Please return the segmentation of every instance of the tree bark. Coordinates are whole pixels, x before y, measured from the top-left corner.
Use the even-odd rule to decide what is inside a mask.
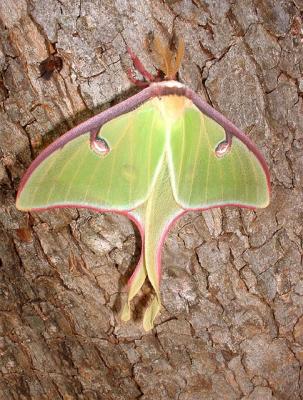
[[[302,260],[303,174],[303,115],[302,0],[182,0],[101,0],[1,0],[0,5],[0,205],[0,399],[168,400],[224,399],[267,400],[303,399],[300,370],[303,359],[303,271]],[[252,138],[265,155],[271,171],[272,197],[270,206],[264,210],[250,211],[233,208],[186,214],[175,226],[165,243],[162,287],[163,309],[154,330],[147,333],[142,330],[142,312],[150,297],[149,287],[145,287],[136,302],[132,321],[123,324],[119,319],[126,281],[135,265],[140,245],[137,233],[127,219],[114,215],[71,209],[28,214],[17,211],[14,204],[19,181],[31,161],[45,146],[74,125],[134,93],[125,73],[129,61],[125,48],[129,44],[151,72],[155,72],[152,56],[144,46],[144,38],[151,31],[167,40],[174,34],[184,39],[186,46],[185,58],[179,74],[181,81],[196,91]],[[49,78],[38,66],[52,54],[62,59],[63,67],[51,69]]]

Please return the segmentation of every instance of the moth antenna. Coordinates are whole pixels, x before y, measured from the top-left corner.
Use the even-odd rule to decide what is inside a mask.
[[[185,48],[184,41],[181,37],[181,39],[178,39],[178,45],[175,62],[174,71],[174,75],[175,77],[180,67],[182,60],[184,56]]]
[[[169,78],[171,74],[171,62],[172,56],[171,52],[167,46],[164,47],[161,41],[158,37],[155,37],[154,42],[155,47],[155,51],[158,53],[162,60],[162,65],[163,73],[164,71],[166,77]]]
[[[178,46],[175,58],[173,53],[168,46],[164,46],[159,38],[155,36],[154,42],[155,50],[162,59],[162,69],[165,74],[165,78],[174,80],[178,71],[184,55],[185,48],[183,39],[178,39]]]

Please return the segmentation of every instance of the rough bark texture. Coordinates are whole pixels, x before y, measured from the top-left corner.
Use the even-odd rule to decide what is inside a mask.
[[[1,187],[0,236],[0,399],[160,400],[164,399],[193,400],[213,399],[278,400],[303,398],[301,368],[303,360],[303,283],[302,250],[303,119],[302,0],[144,0],[0,0],[0,183]],[[139,246],[138,236],[129,221],[122,217],[75,210],[65,210],[26,214],[16,210],[14,203],[18,182],[31,160],[47,144],[70,127],[127,96],[133,91],[124,71],[127,64],[126,45],[131,45],[153,72],[151,55],[143,48],[143,39],[150,30],[167,38],[174,32],[185,39],[186,53],[179,79],[199,93],[252,137],[263,152],[270,166],[273,188],[271,205],[267,209],[254,212],[234,208],[187,214],[169,235],[164,250],[164,274],[162,283],[163,309],[154,330],[148,333],[142,332],[140,303],[149,301],[149,287],[145,288],[138,302],[133,321],[125,324],[119,318],[125,283],[135,263]],[[63,70],[54,72],[49,80],[40,77],[39,64],[56,51],[63,60]]]

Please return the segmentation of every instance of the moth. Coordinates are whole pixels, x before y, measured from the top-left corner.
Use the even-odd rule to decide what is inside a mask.
[[[135,84],[144,87],[139,93],[78,125],[60,137],[43,151],[32,163],[21,180],[17,196],[16,205],[19,210],[28,211],[64,207],[84,207],[100,212],[113,212],[125,215],[131,219],[139,230],[142,240],[142,249],[140,259],[128,283],[128,298],[122,312],[122,320],[129,320],[131,316],[130,303],[147,278],[154,289],[154,295],[144,314],[143,323],[144,330],[150,330],[161,307],[160,287],[162,247],[168,232],[177,219],[189,210],[204,210],[216,207],[236,206],[254,209],[266,207],[270,200],[270,175],[265,159],[250,138],[188,87],[175,79],[184,53],[184,46],[182,40],[175,54],[158,42],[158,53],[162,58],[162,71],[165,79],[160,80],[161,73],[154,77],[143,66],[136,55],[129,49],[134,67],[143,77],[143,81],[136,80],[129,70],[128,75]]]

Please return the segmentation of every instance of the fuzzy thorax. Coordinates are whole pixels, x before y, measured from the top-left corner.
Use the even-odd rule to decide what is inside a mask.
[[[184,110],[185,108],[193,106],[192,102],[184,96],[172,95],[165,95],[167,96],[158,97],[154,99],[155,102],[161,113],[163,120],[165,120],[168,127],[169,127],[179,118],[184,114]]]

